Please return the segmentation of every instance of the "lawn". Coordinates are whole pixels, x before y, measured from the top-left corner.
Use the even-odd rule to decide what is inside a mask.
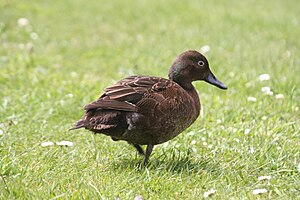
[[[217,0],[207,1],[138,0],[130,1],[100,1],[66,0],[62,1],[16,0],[0,0],[0,176],[0,199],[172,199],[202,199],[207,191],[216,190],[209,198],[214,199],[300,199],[300,52],[300,26],[298,0],[232,1]],[[200,50],[205,44],[211,48],[205,54],[215,75],[229,87],[226,92],[203,82],[195,82],[203,107],[203,113],[193,125],[176,138],[154,148],[148,167],[140,167],[143,158],[138,155],[133,147],[124,142],[115,142],[103,135],[94,135],[85,130],[67,131],[83,114],[82,106],[96,99],[105,87],[128,75],[139,74],[167,77],[169,67],[177,55],[188,49]],[[66,147],[55,145],[44,147],[40,145],[45,141],[58,142],[63,140],[73,142],[73,146]],[[269,74],[270,79],[262,81],[258,78],[262,74]],[[269,87],[271,91],[264,95],[261,87]],[[254,189],[264,189],[262,194],[253,194]],[[262,176],[269,176],[263,180],[258,180]]]

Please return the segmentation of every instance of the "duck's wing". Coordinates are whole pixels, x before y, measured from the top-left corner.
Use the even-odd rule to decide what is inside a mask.
[[[174,115],[173,111],[176,113],[180,108],[178,107],[185,107],[185,104],[190,105],[193,103],[190,96],[181,86],[174,82],[169,80],[164,82],[159,82],[153,85],[151,89],[143,97],[136,105],[138,108],[138,112],[151,114],[161,116],[165,115],[170,116]]]
[[[126,111],[137,111],[138,109],[136,103],[140,101],[144,95],[150,91],[156,90],[157,91],[163,90],[169,81],[169,80],[163,78],[146,76],[130,76],[105,89],[103,94],[95,101],[85,106],[84,109],[87,111],[94,109],[106,109]]]

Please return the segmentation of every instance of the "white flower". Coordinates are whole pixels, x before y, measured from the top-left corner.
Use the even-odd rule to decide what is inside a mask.
[[[253,194],[256,195],[260,194],[267,193],[267,190],[264,188],[260,189],[257,189],[253,190]]]
[[[249,87],[253,86],[253,82],[247,82],[245,85],[245,87],[249,88]]]
[[[71,93],[70,93],[66,95],[67,97],[72,98],[74,95]]]
[[[270,79],[270,78],[269,74],[261,74],[259,77],[260,82],[261,81],[265,81]]]
[[[281,150],[282,149],[279,145],[277,148],[277,150]]]
[[[34,32],[30,33],[30,35],[31,39],[35,40],[39,38],[38,34]]]
[[[247,128],[247,129],[244,130],[244,134],[246,135],[250,133],[251,130]]]
[[[254,97],[249,96],[248,98],[247,96],[247,101],[252,102],[256,102],[258,100]]]
[[[4,131],[0,129],[0,135],[3,135]]]
[[[78,77],[78,73],[77,73],[73,71],[70,73],[71,77],[76,78],[74,77]]]
[[[265,176],[262,176],[258,177],[258,179],[259,181],[264,180],[270,180],[271,178],[271,176],[267,176],[269,175]]]
[[[277,99],[283,99],[284,97],[284,95],[282,94],[278,94],[274,97]]]
[[[192,140],[191,144],[193,145],[196,144],[196,140]]]
[[[262,87],[261,90],[263,93],[266,93],[271,91],[270,87],[266,86],[264,87]]]
[[[208,190],[210,191],[204,192],[204,196],[203,194],[204,198],[210,197],[208,196],[211,196],[216,193],[216,190],[212,189]]]
[[[26,18],[19,18],[18,21],[18,26],[20,27],[24,27],[28,25],[29,25],[29,20]]]
[[[135,197],[134,200],[142,200],[142,198],[143,200],[142,195],[139,195]]]
[[[261,91],[266,95],[272,96],[273,94],[273,93],[270,88],[270,87],[265,86],[267,87],[263,87],[262,86]]]
[[[210,51],[210,46],[209,45],[205,45],[201,47],[200,50],[201,53],[206,53]]]
[[[262,119],[263,121],[267,120],[267,116],[263,116]]]
[[[299,172],[300,172],[300,162],[297,167]]]
[[[264,94],[271,96],[273,95],[273,91],[271,91]]]
[[[73,146],[73,142],[67,141],[59,141],[61,142],[56,142],[56,145],[61,146]]]
[[[238,143],[240,143],[240,140],[238,138],[234,138],[232,139]]]
[[[42,148],[43,147],[52,146],[55,144],[53,142],[49,141],[47,142],[45,142],[41,143]]]
[[[255,151],[256,150],[252,147],[250,147],[249,152],[249,153],[253,154]]]
[[[228,127],[228,130],[234,133],[239,129],[232,127]]]

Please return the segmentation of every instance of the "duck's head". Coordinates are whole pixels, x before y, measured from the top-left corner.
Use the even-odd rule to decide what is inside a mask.
[[[169,79],[174,81],[181,85],[183,87],[187,89],[191,87],[192,87],[191,82],[198,80],[203,80],[222,89],[227,89],[227,88],[222,82],[218,80],[212,72],[209,67],[209,64],[207,60],[202,54],[198,52],[193,50],[189,50],[184,52],[177,57],[173,63],[170,69],[169,74]]]

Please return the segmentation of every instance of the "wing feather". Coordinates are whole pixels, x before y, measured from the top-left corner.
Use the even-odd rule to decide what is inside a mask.
[[[127,111],[132,111],[136,112],[138,110],[135,104],[141,100],[144,96],[146,94],[150,93],[154,91],[163,91],[167,86],[170,82],[169,80],[162,78],[146,76],[131,76],[121,80],[115,84],[111,86],[106,88],[100,98],[84,107],[86,111],[93,109],[105,109]]]

